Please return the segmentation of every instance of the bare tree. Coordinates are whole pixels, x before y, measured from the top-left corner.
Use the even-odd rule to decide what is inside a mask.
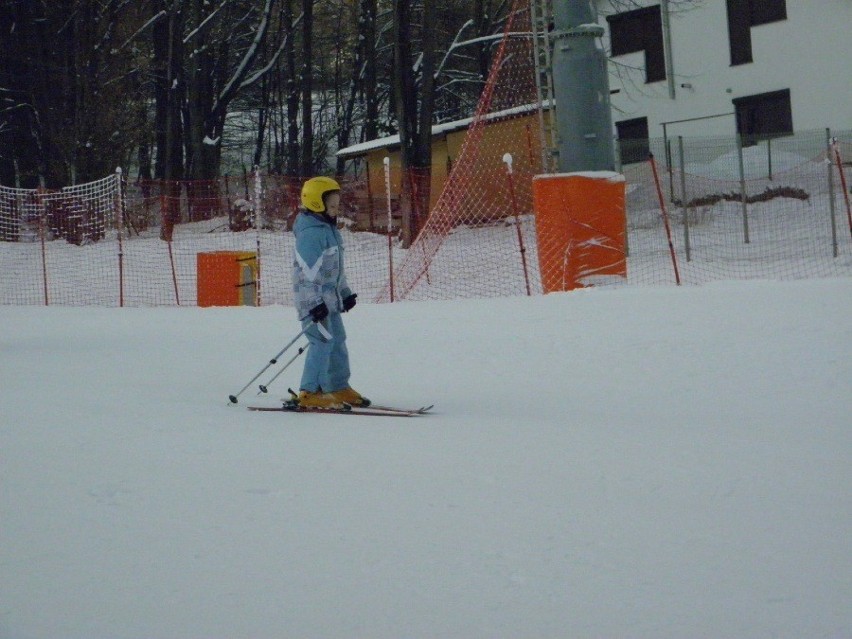
[[[58,186],[99,177],[127,159],[130,148],[135,147],[138,110],[127,107],[142,99],[136,66],[141,60],[134,52],[120,48],[119,43],[138,26],[144,3],[131,3],[126,0],[58,0],[48,3],[25,2],[5,3],[0,7],[0,45],[5,64],[0,65],[0,133],[3,137],[2,174],[23,183]]]
[[[431,127],[437,120],[469,116],[479,95],[493,46],[480,35],[497,30],[507,0],[412,0],[134,0],[52,0],[48,2],[0,2],[0,141],[0,177],[6,181],[42,182],[59,185],[99,176],[135,155],[138,175],[172,182],[214,180],[222,169],[223,140],[244,140],[248,161],[262,163],[265,155],[273,168],[296,176],[329,170],[335,148],[398,131],[402,137],[405,168],[428,173],[431,157]],[[419,183],[405,237],[413,237],[428,198],[428,179]]]
[[[354,57],[346,55],[347,48],[345,40],[338,39],[336,50],[334,69],[334,84],[338,107],[337,112],[336,141],[338,149],[348,146],[353,135],[359,96],[365,84],[368,64],[367,57],[371,49],[375,50],[375,40],[368,42],[369,36],[374,38],[375,26],[375,0],[360,3],[356,22],[358,26],[355,36],[355,46]],[[339,10],[337,32],[344,32],[346,23],[351,19],[344,3]],[[338,158],[335,172],[340,175],[344,170],[344,160]],[[345,95],[343,75],[347,70],[349,75]],[[375,102],[375,83],[371,88],[371,97]],[[375,74],[374,55],[372,69]]]
[[[183,17],[176,0],[158,0],[154,6],[155,15],[163,18],[155,21],[152,31],[153,59],[153,87],[155,103],[155,133],[156,155],[155,178],[167,180],[179,180],[183,178],[183,126],[182,111],[183,97],[181,93],[184,86],[182,67],[183,48],[181,35],[183,28]]]
[[[434,21],[434,3],[427,0],[421,6],[406,0],[393,0],[394,58],[394,92],[398,128],[400,137],[403,176],[403,183],[401,204],[403,217],[402,228],[402,242],[407,248],[414,239],[419,228],[418,222],[425,214],[425,206],[428,201],[428,186],[431,167],[431,132],[434,97],[432,89],[434,85],[435,49],[433,37]],[[421,16],[419,23],[420,55],[414,53],[415,40],[414,15],[419,12]]]
[[[290,39],[286,48],[286,78],[287,132],[287,173],[294,175],[301,175],[300,162],[301,157],[299,135],[299,123],[298,119],[300,99],[297,72],[297,52],[294,39]],[[293,16],[292,4],[297,0],[285,0],[285,10],[284,14],[285,28],[292,31],[296,26]]]
[[[273,13],[277,0],[264,0],[262,7],[255,2],[243,2],[236,0],[224,0],[211,11],[209,0],[190,0],[190,23],[183,41],[188,50],[186,64],[188,134],[186,144],[188,151],[188,176],[194,179],[210,180],[219,175],[222,136],[230,106],[240,94],[256,84],[271,71],[284,47],[282,43],[270,49],[269,58],[263,60],[264,44],[273,29]]]
[[[314,174],[313,139],[313,66],[313,8],[314,0],[303,0],[302,5],[303,20],[302,25],[302,62],[299,74],[300,87],[301,91],[302,132],[301,174],[306,177]]]

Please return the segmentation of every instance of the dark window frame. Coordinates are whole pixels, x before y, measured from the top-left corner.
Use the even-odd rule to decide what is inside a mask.
[[[643,51],[645,60],[646,84],[666,80],[665,51],[663,41],[661,10],[659,4],[611,15],[606,17],[609,26],[611,53],[612,57]]]
[[[731,66],[736,66],[753,62],[753,56],[751,40],[751,27],[787,20],[786,0],[726,0]]]
[[[617,134],[620,160],[622,165],[637,163],[647,160],[650,154],[650,148],[647,117],[641,117],[615,122]]]
[[[759,141],[793,134],[793,127],[791,97],[790,89],[784,89],[775,91],[734,98],[732,102],[734,107],[737,132],[742,138],[744,145],[753,145]]]
[[[786,0],[749,0],[750,10],[751,26],[757,26],[787,19]]]

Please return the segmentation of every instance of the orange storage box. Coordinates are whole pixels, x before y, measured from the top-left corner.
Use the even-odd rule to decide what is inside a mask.
[[[227,251],[197,253],[197,303],[198,307],[256,305],[257,295],[257,254],[253,252]]]

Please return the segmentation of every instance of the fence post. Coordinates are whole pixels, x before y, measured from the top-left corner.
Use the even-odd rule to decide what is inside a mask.
[[[835,198],[833,169],[831,157],[832,149],[832,138],[830,128],[826,128],[826,158],[829,201],[830,220],[832,240],[832,252],[834,258],[838,257],[839,252],[837,231]]]
[[[123,227],[124,223],[123,204],[123,194],[122,190],[123,186],[122,171],[121,167],[117,167],[115,171],[116,185],[117,190],[115,203],[116,209],[116,219],[118,246],[119,289],[119,307],[124,307],[124,283],[123,240]]]
[[[666,159],[666,169],[669,179],[669,200],[671,203],[674,199],[673,163],[671,144],[672,140],[668,138],[664,138]]]
[[[255,306],[261,306],[261,275],[262,271],[261,258],[261,242],[260,227],[264,223],[265,217],[262,211],[262,183],[259,165],[254,165],[254,197],[255,201],[254,212],[254,220],[256,240],[256,262],[255,277],[256,281],[255,292]]]
[[[527,295],[531,296],[531,291],[528,271],[526,259],[526,252],[521,229],[521,223],[514,186],[512,165],[513,159],[511,153],[506,152],[503,156],[503,161],[506,165],[511,200],[519,245]]]
[[[38,212],[38,223],[41,248],[43,287],[44,302],[45,306],[49,306],[48,283],[48,279],[46,255],[46,234],[47,230],[46,209],[42,195],[44,187],[40,187],[36,192],[35,198]]]
[[[771,137],[767,139],[767,150],[768,172],[768,178],[771,182],[773,179],[772,156],[771,147],[772,141]]]
[[[366,189],[367,193],[368,221],[368,228],[370,232],[374,232],[374,219],[375,215],[370,170],[370,162],[365,160]]]
[[[172,281],[175,297],[175,302],[177,306],[181,305],[179,293],[179,288],[173,249],[173,236],[170,232],[167,241],[167,247],[172,277]],[[169,215],[169,212],[164,212],[163,215]],[[163,197],[165,201],[166,196]]]
[[[743,223],[744,243],[749,244],[750,242],[748,218],[746,184],[744,163],[743,152],[742,135],[738,133],[736,137],[740,176],[741,196]]]
[[[389,287],[390,301],[394,303],[394,286],[393,265],[392,242],[392,207],[390,177],[390,157],[386,156],[383,161],[384,163],[384,174],[386,194],[387,212],[387,231],[388,251]]]
[[[683,136],[678,136],[678,144],[680,160],[681,186],[681,191],[683,214],[684,233],[685,251],[687,262],[691,262],[691,253],[690,234],[688,214],[688,207],[686,187],[686,178],[683,139]]]

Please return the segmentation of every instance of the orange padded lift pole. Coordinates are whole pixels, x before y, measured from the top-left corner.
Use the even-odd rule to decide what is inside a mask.
[[[625,180],[621,174],[608,171],[574,173],[537,175],[533,179],[533,193],[539,261],[543,292],[562,291],[627,280],[626,242]]]

